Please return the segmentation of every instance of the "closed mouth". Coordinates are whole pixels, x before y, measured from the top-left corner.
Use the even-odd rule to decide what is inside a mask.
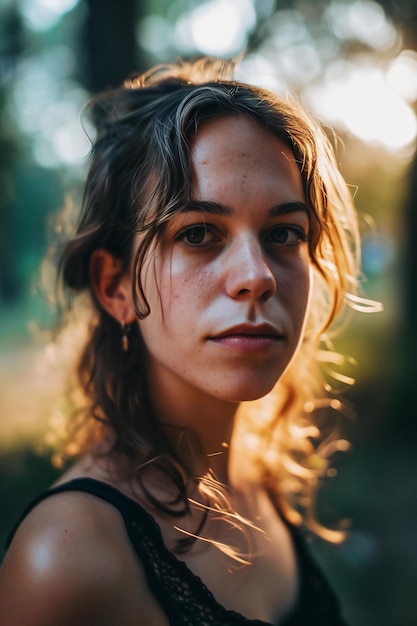
[[[269,324],[253,325],[244,324],[242,325],[238,325],[224,330],[209,338],[213,340],[219,340],[228,337],[240,337],[255,338],[261,339],[261,338],[278,340],[283,338],[283,335],[276,329]]]

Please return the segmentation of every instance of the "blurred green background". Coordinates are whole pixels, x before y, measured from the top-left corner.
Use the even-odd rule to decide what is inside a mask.
[[[51,217],[79,196],[89,146],[79,119],[82,106],[93,92],[119,84],[133,71],[142,71],[156,63],[203,54],[231,57],[245,50],[238,78],[298,96],[309,110],[338,134],[337,156],[362,216],[364,289],[367,296],[384,302],[384,312],[374,315],[355,314],[350,327],[336,344],[338,348],[358,361],[356,386],[345,395],[355,408],[356,419],[346,421],[347,432],[353,444],[351,452],[337,461],[337,474],[321,492],[319,506],[322,515],[330,519],[351,518],[352,530],[346,542],[338,546],[316,541],[311,546],[338,591],[352,626],[417,626],[417,400],[417,156],[417,3],[413,0],[205,0],[0,0],[0,502],[0,545],[24,504],[57,476],[43,445],[45,433],[57,419],[52,402],[60,387],[59,368],[45,365],[54,349],[36,328],[48,327],[54,319],[37,287],[40,264],[51,239]]]

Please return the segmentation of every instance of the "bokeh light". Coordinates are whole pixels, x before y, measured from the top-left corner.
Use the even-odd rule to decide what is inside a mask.
[[[401,98],[408,102],[415,102],[417,99],[417,52],[412,50],[403,50],[390,64],[386,75],[387,87],[392,90]]]
[[[20,5],[20,10],[28,26],[35,31],[45,31],[53,27],[61,18],[64,14],[75,8],[79,0],[21,0]]]
[[[167,51],[172,45],[172,28],[168,21],[163,16],[155,14],[147,15],[138,25],[137,30],[137,40],[144,49],[151,53],[157,58],[165,58],[164,56]]]
[[[176,41],[179,48],[185,51],[198,50],[204,54],[221,56],[235,54],[242,51],[246,43],[248,33],[256,26],[256,15],[253,3],[249,0],[214,0],[203,3],[179,19],[176,25]]]
[[[236,68],[236,78],[244,82],[255,83],[256,78],[256,84],[267,89],[275,90],[279,93],[284,93],[286,89],[286,84],[280,77],[276,71],[276,66],[266,57],[260,54],[255,53],[246,56]]]
[[[332,2],[326,11],[326,15],[329,26],[336,36],[341,40],[350,40],[360,42],[366,46],[381,51],[390,49],[395,43],[398,36],[398,32],[393,25],[387,18],[383,9],[380,4],[371,0],[357,0],[353,2],[341,2],[340,0]]]
[[[34,55],[19,64],[11,92],[13,96],[10,114],[20,129],[31,137],[31,148],[34,160],[44,167],[60,168],[64,163],[70,165],[77,164],[89,151],[89,143],[81,124],[80,114],[89,96],[71,77],[75,61],[72,51],[64,45],[50,47],[47,52]]]
[[[379,67],[365,59],[360,58],[355,61],[338,61],[330,65],[321,80],[307,88],[304,95],[312,110],[327,122],[340,129],[345,129],[361,140],[394,151],[402,150],[415,142],[417,134],[417,122],[415,113],[407,101],[399,96],[403,79],[408,85],[408,75],[395,71],[395,78],[397,85],[397,94],[392,88],[392,72],[390,77],[391,65],[387,68]]]

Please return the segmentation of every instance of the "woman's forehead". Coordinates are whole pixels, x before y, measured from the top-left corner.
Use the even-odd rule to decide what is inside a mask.
[[[255,187],[262,190],[262,185],[269,184],[273,181],[276,186],[290,186],[298,199],[303,196],[303,187],[299,168],[292,150],[275,134],[247,116],[240,115],[219,118],[205,123],[198,131],[191,146],[191,164],[194,190],[207,191],[215,186],[239,185],[242,190]]]

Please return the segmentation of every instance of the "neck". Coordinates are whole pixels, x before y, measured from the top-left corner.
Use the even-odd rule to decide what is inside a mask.
[[[149,384],[150,398],[155,415],[174,449],[179,456],[188,460],[191,470],[195,476],[203,476],[209,469],[215,474],[216,478],[225,484],[229,484],[229,449],[234,423],[235,415],[239,405],[225,402],[211,396],[208,396],[193,388],[181,386],[168,378],[163,381],[159,380],[157,385]]]

